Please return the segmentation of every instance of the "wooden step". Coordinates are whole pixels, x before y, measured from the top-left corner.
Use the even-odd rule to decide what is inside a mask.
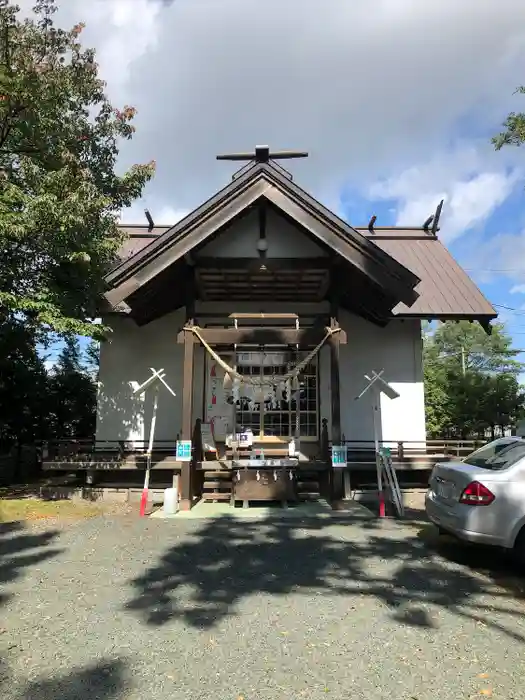
[[[232,476],[232,472],[230,470],[218,471],[209,471],[204,471],[204,476],[205,480],[209,478],[215,479],[219,477],[225,480],[229,480]]]
[[[302,493],[298,493],[297,496],[299,501],[315,501],[320,499],[320,493],[309,493],[306,492]]]
[[[289,454],[288,447],[282,448],[254,448],[254,450],[239,450],[238,453],[241,458],[250,458],[251,453],[254,452],[259,454],[264,453],[264,457],[288,457]],[[227,449],[226,454],[230,458],[233,453],[232,449]]]
[[[224,480],[205,480],[203,484],[203,489],[214,489],[227,488],[231,489],[231,482]]]
[[[202,492],[202,500],[220,501],[230,500],[231,496],[231,492]]]
[[[317,476],[312,474],[301,474],[297,482],[297,495],[299,500],[304,502],[307,501],[315,501],[320,499],[320,484]]]
[[[315,491],[319,489],[319,481],[312,479],[307,481],[299,480],[297,482],[297,488],[300,492],[300,490],[310,491]]]

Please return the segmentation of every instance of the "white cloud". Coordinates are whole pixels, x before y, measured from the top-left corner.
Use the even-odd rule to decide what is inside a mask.
[[[473,272],[477,280],[488,283],[498,279],[506,279],[516,284],[510,289],[510,293],[525,293],[525,229],[517,233],[508,234],[504,233],[496,235],[471,249],[465,267],[469,271]]]
[[[98,48],[102,73],[116,102],[133,104],[138,110],[136,139],[122,149],[122,164],[157,160],[159,173],[146,192],[145,202],[155,201],[158,214],[164,206],[185,212],[199,204],[227,181],[232,171],[227,164],[214,161],[218,152],[250,149],[257,143],[268,143],[274,148],[298,148],[310,150],[311,158],[291,165],[298,181],[331,205],[345,183],[364,188],[387,175],[389,181],[405,177],[417,163],[435,163],[435,155],[449,150],[451,132],[459,120],[475,121],[478,131],[493,132],[510,109],[520,109],[519,99],[511,94],[525,74],[525,3],[521,0],[425,0],[355,0],[351,3],[320,0],[127,0],[62,0],[62,16],[68,25],[83,19],[88,23],[84,39]],[[480,170],[450,170],[453,181],[426,166],[418,166],[426,185],[400,195],[404,223],[420,223],[434,209],[442,193],[449,197],[447,228],[451,237],[487,215],[509,191],[512,177],[502,166],[516,157],[509,152],[498,154],[490,167],[478,159]]]
[[[465,232],[482,223],[506,200],[522,174],[520,168],[505,168],[503,163],[499,163],[498,155],[488,151],[486,144],[476,144],[466,148],[459,148],[417,166],[412,167],[385,181],[376,183],[369,189],[369,196],[376,199],[398,200],[397,225],[420,225],[433,212],[441,199],[445,201],[440,222],[440,237],[448,242]]]

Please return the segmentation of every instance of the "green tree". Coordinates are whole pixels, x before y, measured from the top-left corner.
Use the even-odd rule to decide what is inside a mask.
[[[488,429],[494,435],[496,427],[503,429],[514,425],[523,409],[524,395],[516,377],[523,366],[515,360],[517,352],[511,348],[511,341],[502,324],[494,324],[490,337],[478,324],[463,321],[459,323],[449,322],[440,324],[434,333],[426,333],[424,340],[424,360],[426,405],[428,432],[434,437],[468,437],[474,435],[483,436]]]
[[[94,435],[96,407],[96,389],[94,381],[87,371],[82,366],[82,356],[78,339],[74,336],[70,336],[65,339],[64,346],[58,358],[50,380],[50,395],[49,408],[55,437],[62,438],[90,438]]]
[[[513,146],[522,146],[525,142],[525,112],[511,112],[508,116],[503,124],[504,130],[494,137],[493,136],[492,143],[498,151],[504,146],[510,145]],[[525,95],[525,86],[521,86],[516,89],[517,94]]]
[[[451,407],[447,390],[447,377],[446,368],[440,360],[438,351],[434,343],[431,335],[423,334],[423,354],[425,394],[426,429],[429,437],[438,438],[446,434],[451,426],[450,411]]]
[[[0,312],[2,318],[23,317],[27,323],[59,332],[101,337],[106,329],[91,322],[98,314],[104,275],[122,241],[117,223],[118,212],[140,195],[145,184],[153,176],[154,164],[133,166],[127,173],[116,174],[119,140],[133,138],[134,108],[114,109],[105,95],[103,82],[98,76],[94,50],[82,48],[79,39],[83,24],[64,30],[54,26],[55,0],[36,0],[32,18],[21,19],[18,7],[7,0],[0,0]]]
[[[98,380],[100,356],[100,344],[97,340],[92,340],[86,349],[84,358],[84,362],[87,370],[91,375],[96,382]]]
[[[512,349],[512,340],[506,332],[503,324],[499,323],[492,324],[492,331],[489,336],[479,324],[466,321],[461,321],[457,323],[451,322],[440,324],[433,336],[433,344],[440,360],[447,360],[448,366],[464,374],[470,370],[481,372],[508,372],[517,375],[521,370],[522,365],[516,359],[518,352]]]
[[[47,438],[49,425],[48,405],[49,389],[48,377],[43,360],[37,352],[35,334],[20,319],[13,319],[0,324],[0,451],[6,450],[17,443],[29,444]]]

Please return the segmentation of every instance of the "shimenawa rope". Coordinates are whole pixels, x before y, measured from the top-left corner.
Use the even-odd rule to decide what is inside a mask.
[[[239,381],[239,383],[249,384],[255,386],[276,386],[298,377],[303,368],[307,366],[330,337],[341,330],[339,327],[335,328],[326,328],[326,333],[323,338],[311,352],[292,369],[283,375],[279,375],[260,377],[242,375],[224,361],[205,340],[200,332],[202,330],[197,326],[184,326],[182,330],[192,332],[200,341],[206,350],[210,355],[224,370],[231,378]]]

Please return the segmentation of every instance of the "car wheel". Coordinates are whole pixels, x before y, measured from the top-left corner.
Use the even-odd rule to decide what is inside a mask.
[[[525,528],[523,528],[518,534],[515,541],[513,549],[513,556],[514,560],[518,565],[521,569],[525,570]]]

